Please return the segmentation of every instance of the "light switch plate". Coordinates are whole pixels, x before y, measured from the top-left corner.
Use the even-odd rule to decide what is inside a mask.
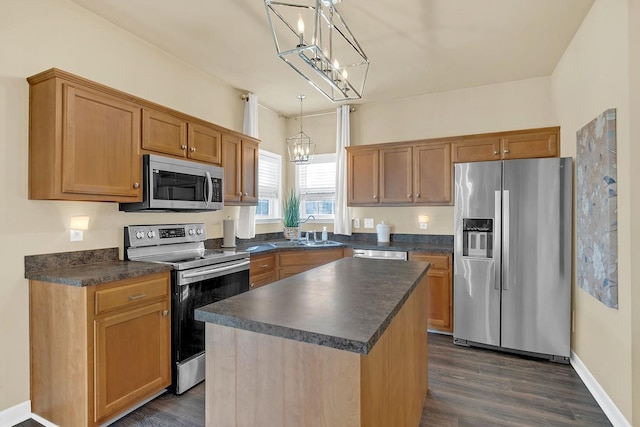
[[[360,224],[360,219],[358,218],[354,218],[353,221],[353,228],[355,229],[359,229],[361,225]]]
[[[364,221],[364,228],[374,228],[374,222],[373,218],[365,218]]]

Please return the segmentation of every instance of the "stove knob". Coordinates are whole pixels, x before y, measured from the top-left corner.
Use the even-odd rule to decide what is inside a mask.
[[[137,239],[141,239],[145,237],[145,235],[143,231],[140,231],[136,232],[136,237]]]
[[[153,231],[149,231],[147,234],[149,238],[154,238],[155,236],[155,232]]]
[[[193,229],[189,229],[188,233],[189,235],[193,235],[195,234],[195,230]]]
[[[198,228],[197,230],[197,234],[200,235],[204,234],[203,233],[203,229],[202,228]]]

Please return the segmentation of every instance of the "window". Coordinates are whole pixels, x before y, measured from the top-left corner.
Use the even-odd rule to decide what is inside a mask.
[[[310,163],[302,165],[296,165],[296,187],[300,194],[302,199],[301,206],[301,217],[305,219],[308,215],[312,215],[317,219],[334,219],[335,207],[335,199],[336,157],[334,153],[315,155]]]
[[[281,193],[282,157],[281,155],[273,153],[263,150],[259,150],[258,185],[259,197],[256,209],[256,218],[257,222],[272,222],[269,220],[280,220]]]

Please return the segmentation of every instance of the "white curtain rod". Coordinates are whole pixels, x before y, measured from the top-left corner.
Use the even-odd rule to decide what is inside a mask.
[[[278,112],[262,104],[258,103],[258,106],[278,115],[279,117],[290,118],[296,118],[301,116],[285,116]],[[307,117],[324,116],[322,115],[336,114],[336,111],[330,111],[321,113],[303,114],[302,116],[303,118]],[[240,97],[245,102],[248,98],[246,94],[241,94]],[[352,105],[349,109],[350,113],[356,111],[356,107]]]

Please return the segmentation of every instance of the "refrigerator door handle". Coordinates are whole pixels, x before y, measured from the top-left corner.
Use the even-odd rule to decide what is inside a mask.
[[[500,247],[495,243],[498,243],[500,239],[499,228],[500,230],[501,207],[502,197],[501,191],[495,191],[494,200],[494,218],[496,219],[496,223],[494,225],[494,259],[496,259],[495,265],[494,290],[501,290],[500,269],[497,267],[500,266]]]
[[[509,271],[510,259],[509,244],[510,234],[509,230],[510,224],[510,194],[509,190],[503,190],[503,202],[504,206],[503,215],[503,236],[502,267],[503,271],[502,284],[502,290],[509,290]]]

